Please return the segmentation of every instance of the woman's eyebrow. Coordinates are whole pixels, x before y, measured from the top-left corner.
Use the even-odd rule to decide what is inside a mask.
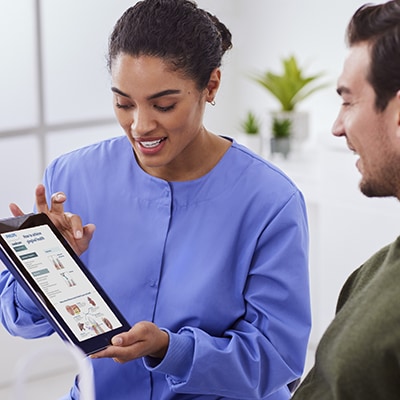
[[[123,92],[117,88],[116,87],[112,87],[111,90],[111,91],[120,95],[124,97],[129,97],[127,98],[131,97],[127,94]]]
[[[152,100],[161,97],[173,94],[180,94],[181,92],[181,90],[177,89],[167,89],[149,96],[148,95],[147,100]],[[119,89],[115,87],[113,87],[111,88],[112,92],[116,93],[124,97],[130,98],[130,96]]]
[[[177,94],[181,93],[181,90],[175,89],[168,89],[154,94],[146,98],[149,100],[152,100],[160,97],[173,94]]]

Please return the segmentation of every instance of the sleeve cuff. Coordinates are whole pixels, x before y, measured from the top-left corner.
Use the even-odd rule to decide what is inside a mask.
[[[150,371],[163,373],[178,381],[186,380],[190,373],[194,351],[194,337],[190,330],[183,330],[178,333],[173,333],[166,329],[162,329],[167,332],[169,336],[169,345],[168,350],[165,356],[161,361],[150,357],[144,357],[143,360],[145,367]]]
[[[38,320],[43,318],[43,317],[34,302],[29,296],[23,288],[18,284],[17,283],[14,287],[14,294],[15,302],[18,308],[35,316],[37,321]]]

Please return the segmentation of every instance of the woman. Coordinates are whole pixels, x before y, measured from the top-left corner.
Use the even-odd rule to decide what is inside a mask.
[[[308,236],[305,206],[301,193],[283,173],[231,139],[211,133],[202,125],[206,103],[213,104],[220,84],[222,55],[231,47],[231,36],[227,28],[217,19],[188,0],[144,0],[127,10],[117,23],[109,41],[109,63],[116,116],[126,135],[99,143],[65,155],[54,161],[45,172],[44,184],[36,190],[37,209],[49,214],[88,266],[132,326],[130,331],[115,337],[108,348],[92,356],[96,387],[96,399],[289,399],[291,385],[302,373],[310,322],[307,264]],[[53,331],[9,274],[4,272],[0,282],[3,323],[10,332],[27,337],[44,336]],[[66,399],[78,399],[79,391],[76,385]],[[11,205],[14,216],[23,213],[16,205]]]

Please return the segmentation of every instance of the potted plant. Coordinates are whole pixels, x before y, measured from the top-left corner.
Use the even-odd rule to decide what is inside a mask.
[[[314,93],[328,86],[328,83],[316,84],[324,74],[322,72],[310,75],[306,75],[303,68],[299,65],[295,56],[292,55],[282,59],[282,71],[279,73],[268,71],[252,76],[253,80],[259,84],[269,92],[280,103],[280,111],[272,113],[272,120],[277,116],[292,120],[292,137],[301,140],[307,139],[309,133],[308,124],[309,115],[305,112],[298,112],[297,105],[302,101]]]
[[[259,133],[260,129],[260,123],[258,119],[255,114],[251,111],[248,111],[245,118],[241,121],[241,125],[242,131],[246,133],[246,134],[255,135]]]
[[[240,128],[241,134],[239,140],[241,142],[246,146],[257,153],[260,153],[261,149],[261,140],[260,133],[261,123],[257,116],[252,111],[248,111],[244,118],[240,122]]]
[[[271,146],[271,153],[281,153],[286,159],[291,149],[291,139],[290,141],[292,126],[292,120],[288,118],[274,117],[272,123],[272,136],[270,140]]]

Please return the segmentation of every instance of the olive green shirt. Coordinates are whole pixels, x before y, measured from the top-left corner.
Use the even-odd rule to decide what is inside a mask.
[[[317,348],[315,364],[294,395],[292,400],[400,400],[400,237],[395,242],[379,251],[349,277],[340,294],[335,318],[323,336]]]

